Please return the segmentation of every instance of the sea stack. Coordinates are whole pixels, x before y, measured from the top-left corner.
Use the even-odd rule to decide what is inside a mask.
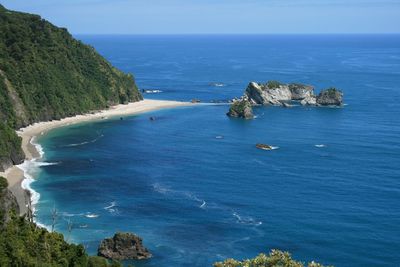
[[[330,88],[322,91],[317,95],[314,94],[314,86],[297,83],[285,84],[275,81],[269,81],[263,85],[262,83],[250,82],[245,91],[244,95],[252,105],[271,105],[288,107],[291,101],[300,101],[300,105],[323,106],[339,106],[343,105],[343,93],[339,90],[335,88]]]
[[[333,88],[325,89],[327,90],[322,90],[316,98],[316,101],[317,105],[324,106],[342,106],[343,104],[343,95],[342,91],[332,87]]]
[[[98,249],[98,255],[109,259],[118,260],[136,259],[137,260],[148,259],[152,257],[152,254],[144,247],[142,243],[142,239],[138,236],[134,234],[130,233],[116,233],[113,238],[107,238],[102,241]]]
[[[243,97],[243,98],[234,101],[231,106],[228,113],[226,114],[230,117],[234,117],[248,119],[253,119],[254,117],[251,103],[250,102],[247,97]]]

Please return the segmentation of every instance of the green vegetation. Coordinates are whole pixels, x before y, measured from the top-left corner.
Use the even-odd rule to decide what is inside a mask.
[[[0,120],[0,170],[6,166],[19,163],[23,160],[24,156],[21,147],[21,138],[17,136],[14,129],[13,129],[7,124]]]
[[[73,38],[66,29],[56,27],[39,16],[7,10],[0,5],[0,122],[0,138],[0,171],[6,159],[14,164],[20,160],[19,140],[11,130],[20,128],[34,122],[51,120],[88,112],[94,110],[104,109],[112,105],[136,101],[142,98],[137,88],[132,75],[123,73],[115,68],[96,52],[95,49]],[[10,158],[13,155],[17,156],[14,160]]]
[[[279,88],[282,84],[283,83],[279,83],[281,82],[274,80],[270,80],[272,81],[268,81],[267,84],[266,84],[269,89]]]
[[[0,266],[39,266],[74,266],[91,267],[122,266],[117,261],[110,264],[103,258],[89,256],[82,245],[69,244],[64,241],[63,235],[55,232],[51,233],[45,229],[37,227],[34,223],[30,223],[22,217],[19,217],[15,215],[11,215],[11,219],[1,231],[0,236]]]
[[[244,101],[240,100],[241,101],[236,101],[231,105],[230,110],[232,110],[239,114],[241,114],[245,113],[245,109],[249,107],[248,101]]]
[[[260,255],[252,259],[242,260],[244,261],[239,261],[232,259],[228,259],[223,262],[218,262],[214,264],[214,267],[304,267],[305,265],[303,263],[296,261],[292,259],[290,253],[284,252],[277,250],[272,250],[269,255],[264,254],[260,254]],[[323,265],[314,262],[310,262],[307,266],[310,267],[324,267]]]
[[[340,89],[339,91],[338,89],[334,87],[330,87],[330,88],[324,90],[321,92],[325,92],[323,93],[331,97],[335,97],[336,95],[336,94],[340,93]]]
[[[111,266],[106,259],[98,257],[92,257],[88,255],[82,245],[68,244],[64,239],[63,235],[58,233],[48,231],[27,220],[25,217],[20,217],[16,215],[17,206],[16,201],[7,188],[7,180],[0,176],[0,266],[4,267],[25,266],[39,267],[44,266],[70,266],[95,267],[122,266],[117,262],[112,262]]]
[[[8,183],[6,179],[4,177],[0,176],[0,192],[1,192],[8,187]]]

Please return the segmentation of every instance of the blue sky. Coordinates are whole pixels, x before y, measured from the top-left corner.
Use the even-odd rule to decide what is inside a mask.
[[[74,34],[167,34],[242,33],[295,33],[299,34],[306,33],[400,33],[400,0],[33,0],[0,0],[3,5],[10,9],[39,14],[48,20],[59,26],[66,27]]]

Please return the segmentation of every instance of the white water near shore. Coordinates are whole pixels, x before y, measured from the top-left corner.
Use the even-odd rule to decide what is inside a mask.
[[[195,104],[184,102],[157,100],[141,100],[143,101],[131,103],[124,105],[118,105],[106,110],[100,111],[96,113],[81,115],[65,118],[60,120],[36,123],[17,131],[17,133],[22,139],[22,148],[26,156],[25,161],[21,164],[11,167],[0,174],[6,178],[9,183],[9,187],[13,186],[14,193],[16,196],[21,209],[21,214],[26,213],[27,209],[25,190],[29,190],[30,194],[33,213],[35,213],[41,195],[33,189],[31,185],[35,182],[35,178],[40,171],[41,166],[58,164],[40,161],[44,158],[44,152],[42,146],[36,142],[36,137],[45,133],[52,129],[78,123],[112,118],[118,116],[124,116],[133,115],[160,109],[171,108],[182,106],[190,106]],[[48,227],[35,221],[39,226],[47,228]],[[92,218],[95,216],[87,216]]]

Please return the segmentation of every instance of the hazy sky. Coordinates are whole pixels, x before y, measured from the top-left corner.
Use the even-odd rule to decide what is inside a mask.
[[[59,26],[67,27],[73,34],[86,33],[150,34],[203,33],[400,33],[400,0],[0,0],[3,5],[10,9],[29,12],[39,14]]]

